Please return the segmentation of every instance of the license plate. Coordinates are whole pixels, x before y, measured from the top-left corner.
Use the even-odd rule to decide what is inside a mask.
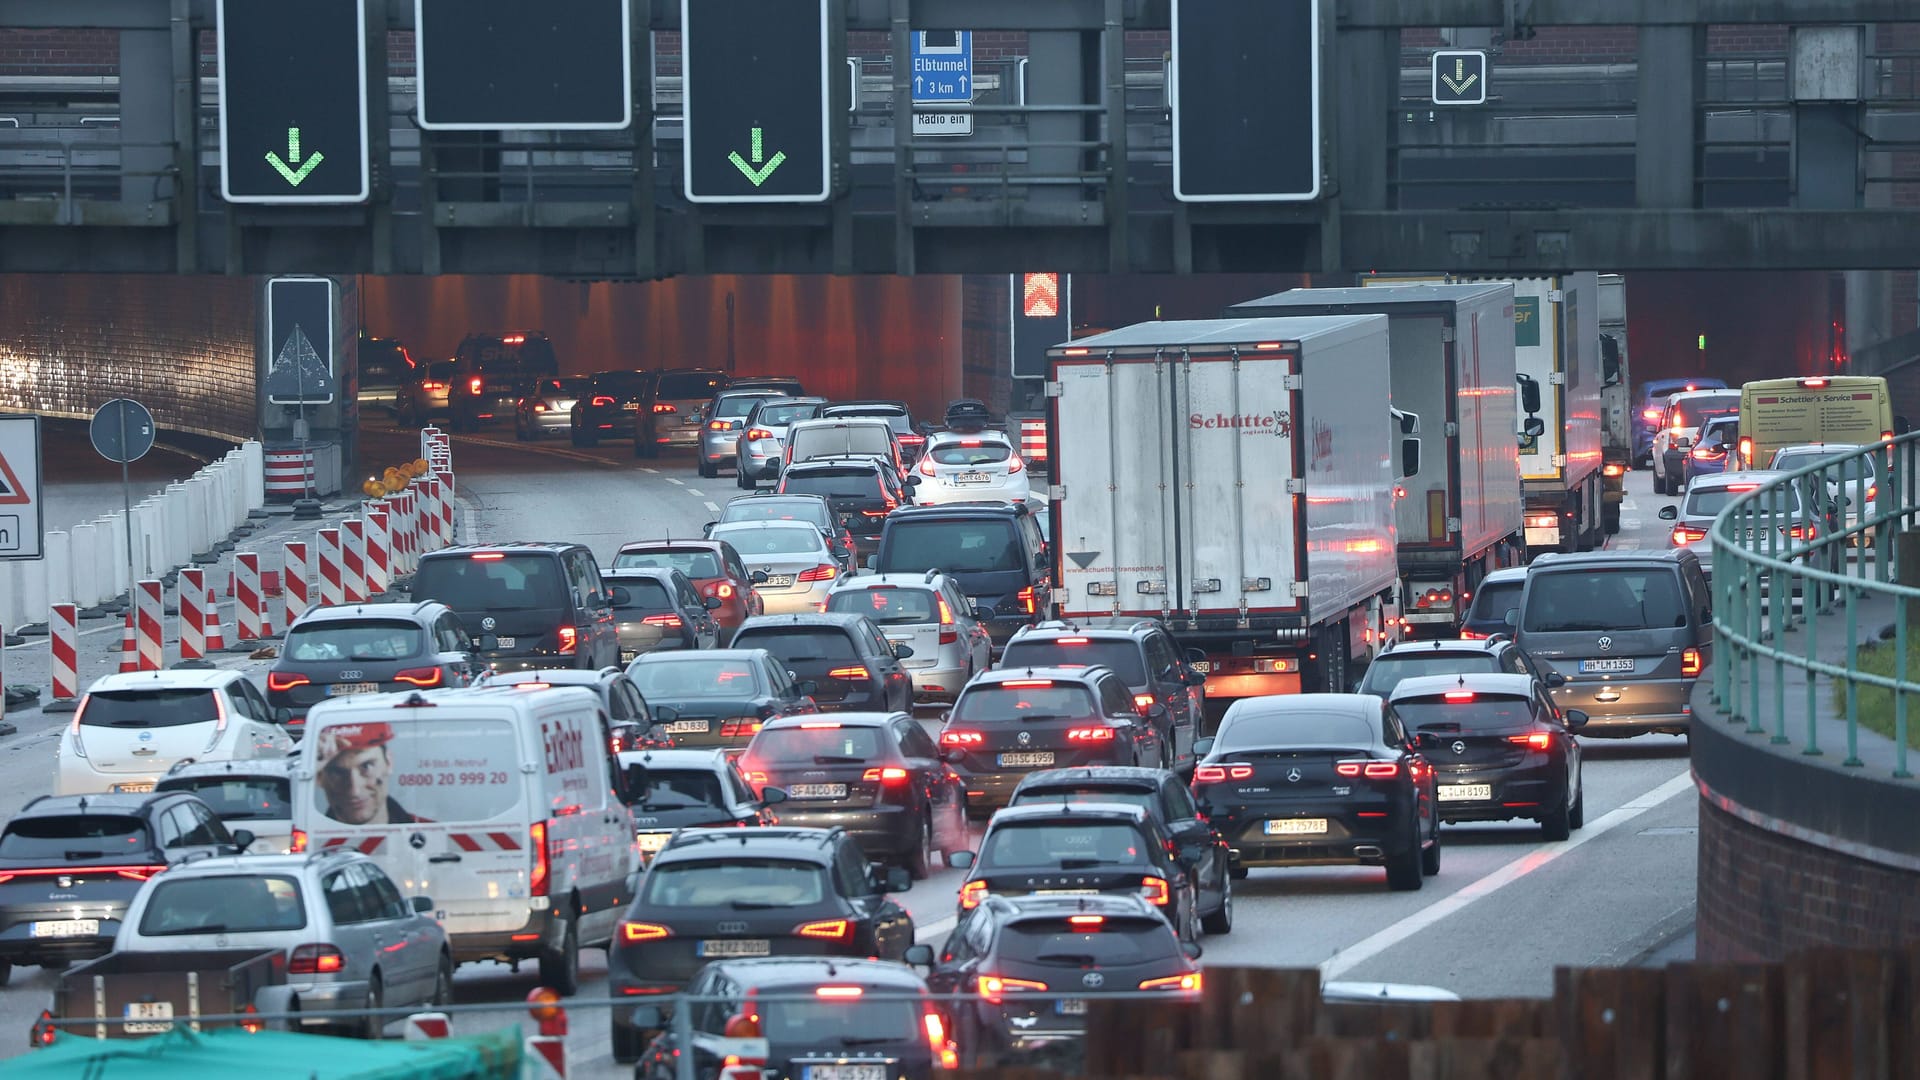
[[[155,782],[136,782],[134,783],[125,783],[112,785],[112,791],[119,793],[151,793],[155,787]]]
[[[621,407],[623,411],[637,411],[638,407],[638,402],[626,402]]]
[[[1013,752],[998,754],[998,765],[1005,767],[1029,767],[1053,765],[1056,755],[1052,752]]]
[[[698,416],[688,415],[683,420],[683,425],[688,426],[699,426],[702,422]]]
[[[1057,1012],[1061,1015],[1067,1015],[1076,1016],[1085,1015],[1087,1011],[1087,999],[1060,999],[1056,1005]]]
[[[367,682],[356,682],[352,683],[339,683],[328,685],[328,696],[340,696],[377,693],[379,688],[377,683]]]
[[[845,798],[848,789],[846,784],[794,784],[785,788],[791,798]]]
[[[1202,674],[1210,674],[1212,664],[1208,661],[1197,661],[1188,665],[1196,672]]]
[[[1085,895],[1098,895],[1100,890],[1086,889],[1039,889],[1033,890],[1032,895],[1042,896]]]
[[[1492,797],[1491,785],[1483,784],[1459,784],[1455,785],[1437,785],[1436,793],[1438,801],[1458,801],[1487,800]]]
[[[64,938],[97,936],[99,932],[99,921],[91,919],[69,920],[37,921],[31,924],[30,936],[36,938]]]
[[[510,649],[516,647],[517,638],[513,636],[496,636],[497,647],[501,649]]]
[[[770,587],[787,587],[793,585],[796,578],[792,575],[769,575],[767,579],[763,584]]]
[[[124,1016],[128,1022],[123,1025],[124,1031],[130,1034],[151,1034],[170,1030],[173,1013],[171,1002],[136,1002],[125,1005]]]
[[[670,838],[672,834],[668,832],[637,833],[637,846],[643,854],[655,853],[662,849]]]
[[[1635,661],[1631,658],[1603,658],[1581,660],[1580,671],[1584,673],[1614,673],[1621,672],[1630,673],[1635,670]]]
[[[704,733],[710,730],[710,721],[706,719],[697,719],[695,720],[676,720],[665,725],[667,733]]]
[[[770,955],[770,939],[708,939],[698,942],[697,955],[704,957],[758,957]]]
[[[1528,546],[1548,546],[1557,545],[1560,541],[1560,533],[1558,527],[1526,527],[1525,532],[1525,541]]]
[[[1269,835],[1305,835],[1322,834],[1328,832],[1328,819],[1303,818],[1301,819],[1269,819],[1264,824],[1264,832]]]
[[[981,472],[958,473],[955,478],[956,482],[962,484],[987,484],[991,479],[988,474]]]
[[[804,1080],[889,1080],[888,1066],[880,1064],[835,1064],[833,1065],[807,1065],[804,1070]]]

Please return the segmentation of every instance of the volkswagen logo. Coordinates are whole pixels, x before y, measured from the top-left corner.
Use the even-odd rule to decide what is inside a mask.
[[[1017,738],[1018,743],[1023,746],[1030,744],[1032,736],[1030,732],[1026,731],[1019,731]]]
[[[1286,775],[1289,782],[1297,782],[1301,780],[1303,774],[1299,768],[1295,767],[1290,769]]]
[[[1088,972],[1084,974],[1082,979],[1083,985],[1092,988],[1097,988],[1102,986],[1104,982],[1104,977],[1102,973],[1097,972]]]
[[[497,625],[495,617],[488,616],[481,619],[481,626],[484,631],[493,631]]]
[[[1613,645],[1613,639],[1609,636],[1601,636],[1597,641],[1597,646],[1599,650],[1603,652],[1610,651]]]
[[[1467,747],[1464,741],[1456,740],[1451,745],[1451,749],[1457,754],[1464,754]]]
[[[746,921],[724,921],[716,924],[716,932],[722,934],[739,934],[747,932],[749,925]]]
[[[359,669],[342,669],[338,675],[339,679],[345,681],[356,681],[363,678],[363,671]]]

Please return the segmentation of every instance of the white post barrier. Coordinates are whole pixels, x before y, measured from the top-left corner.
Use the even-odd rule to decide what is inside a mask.
[[[189,545],[194,556],[212,551],[214,536],[214,531],[211,525],[212,501],[210,481],[203,475],[196,475],[187,483],[188,497],[187,528]]]
[[[72,549],[69,534],[63,531],[49,531],[43,535],[43,551],[46,574],[47,599],[51,603],[73,603],[75,599],[73,583]]]
[[[171,568],[162,564],[161,553],[159,549],[159,517],[156,506],[151,499],[134,507],[134,542],[136,546],[133,569],[143,578],[159,577]]]
[[[207,593],[204,570],[188,566],[179,572],[177,585],[179,632],[179,653],[182,660],[203,659],[206,651],[205,635],[206,617],[205,613],[209,600]]]
[[[26,563],[19,562],[0,563],[0,627],[25,625],[26,620],[23,598]]]
[[[138,582],[135,597],[135,626],[137,637],[138,671],[158,671],[164,666],[163,643],[163,583],[157,580],[143,580]]]
[[[291,541],[284,543],[281,577],[281,589],[285,624],[288,629],[310,607],[307,562],[307,546],[304,542]]]
[[[341,523],[342,551],[342,579],[345,602],[351,604],[365,603],[368,598],[365,570],[366,547],[365,522],[360,519],[347,519]]]
[[[336,528],[324,528],[317,531],[316,554],[317,558],[319,603],[323,605],[339,605],[344,603],[344,585],[342,573],[342,555],[340,530]]]
[[[105,597],[104,588],[107,569],[99,548],[98,527],[90,523],[75,524],[69,534],[72,558],[73,602],[80,608],[92,608],[98,606]]]
[[[18,627],[39,620],[49,605],[48,580],[45,559],[12,564],[22,567],[23,577],[19,594],[22,600],[22,611],[18,622],[9,624]]]
[[[238,642],[248,642],[261,638],[261,585],[257,553],[239,552],[234,556],[233,590],[236,612],[236,638]]]
[[[52,604],[50,608],[49,633],[51,700],[42,710],[50,712],[71,711],[78,699],[77,643],[77,607],[73,604]]]
[[[389,568],[391,539],[388,513],[383,502],[375,504],[366,511],[364,536],[365,548],[364,574],[366,589],[370,596],[386,593],[392,582]]]
[[[264,447],[260,441],[247,441],[239,447],[244,465],[244,486],[246,493],[245,510],[249,513],[265,508],[264,474]]]

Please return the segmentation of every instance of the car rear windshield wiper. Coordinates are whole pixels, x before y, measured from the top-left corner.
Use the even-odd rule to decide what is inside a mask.
[[[1062,721],[1074,718],[1064,714],[1034,713],[1021,713],[1016,717],[1022,721]]]
[[[865,758],[852,756],[814,755],[813,762],[820,765],[837,764],[864,764]]]
[[[842,1046],[850,1047],[882,1044],[896,1041],[905,1042],[911,1041],[909,1037],[880,1036],[842,1035],[839,1041]]]
[[[1051,962],[1076,963],[1091,966],[1096,962],[1096,958],[1090,954],[1078,953],[1053,952],[1039,955],[1036,959],[1041,962]]]
[[[68,850],[63,852],[64,859],[71,861],[104,857],[104,851],[94,850]]]
[[[1057,866],[1061,869],[1069,870],[1090,868],[1108,865],[1119,865],[1113,861],[1094,858],[1069,858],[1058,861]]]
[[[731,907],[736,910],[761,910],[791,907],[796,906],[792,904],[781,904],[759,901],[736,899],[729,901]]]

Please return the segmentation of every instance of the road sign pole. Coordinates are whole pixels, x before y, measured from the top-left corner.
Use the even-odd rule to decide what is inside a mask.
[[[129,445],[126,427],[127,408],[117,409],[120,445],[123,451],[120,455],[121,462],[124,525],[127,538],[130,602],[132,598],[131,591],[140,577],[134,569],[134,535],[131,511],[131,491],[128,456],[123,450]]]

